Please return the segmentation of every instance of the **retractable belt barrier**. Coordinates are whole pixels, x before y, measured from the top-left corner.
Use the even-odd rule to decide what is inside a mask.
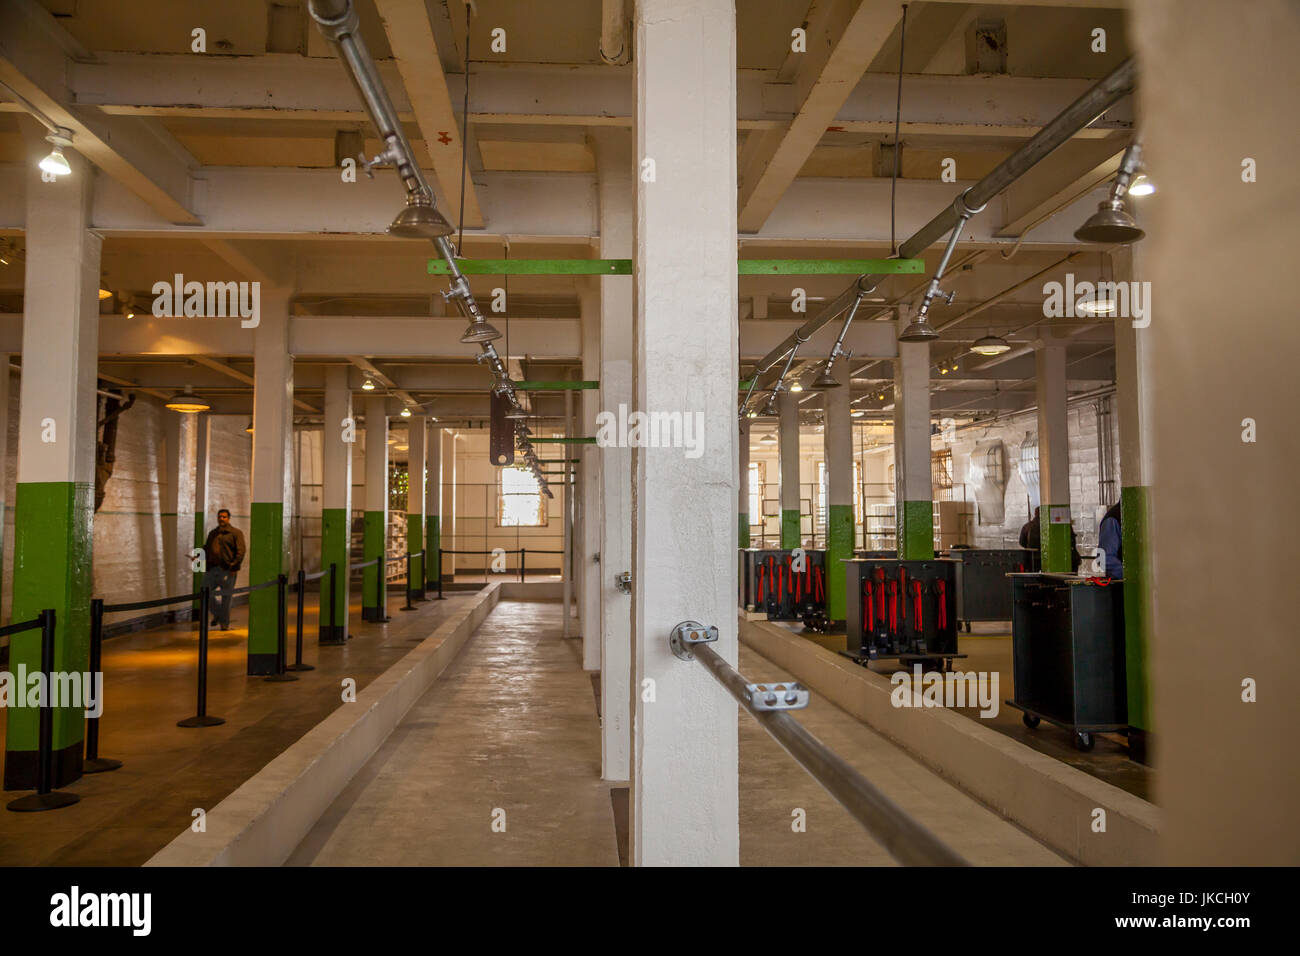
[[[0,636],[17,634],[36,629],[41,630],[41,672],[45,679],[45,688],[41,695],[38,730],[37,771],[37,785],[35,793],[14,799],[7,804],[7,809],[16,812],[37,812],[69,806],[79,802],[80,797],[76,794],[53,790],[53,703],[52,696],[54,663],[56,612],[52,608],[41,611],[35,619],[13,623],[0,629]]]

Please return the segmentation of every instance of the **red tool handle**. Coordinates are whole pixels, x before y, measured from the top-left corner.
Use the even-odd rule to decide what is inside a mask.
[[[874,627],[874,611],[872,595],[873,595],[873,586],[869,579],[863,582],[863,597],[865,604],[863,617],[864,625],[864,631],[871,631]]]
[[[897,611],[898,609],[898,582],[894,580],[888,582],[889,603],[888,610],[888,624],[890,635],[897,633],[898,619]]]
[[[914,614],[914,619],[913,624],[918,632],[923,631],[923,617],[922,600],[923,586],[920,580],[913,580]]]
[[[904,622],[907,620],[907,604],[906,600],[907,592],[907,573],[905,567],[900,566],[898,578],[899,588],[902,599],[902,614]]]

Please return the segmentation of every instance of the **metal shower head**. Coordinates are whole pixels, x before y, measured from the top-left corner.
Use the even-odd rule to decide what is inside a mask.
[[[451,235],[455,232],[454,228],[434,206],[427,196],[419,192],[414,192],[408,195],[406,207],[394,218],[387,231],[391,235],[403,238],[428,239],[435,239]]]
[[[1145,234],[1125,208],[1123,198],[1106,199],[1100,203],[1097,211],[1075,231],[1074,237],[1082,241],[1112,244],[1117,243],[1126,244],[1142,239]]]

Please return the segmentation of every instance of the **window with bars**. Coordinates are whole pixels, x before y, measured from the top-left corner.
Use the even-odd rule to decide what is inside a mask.
[[[932,452],[932,488],[937,489],[951,489],[953,485],[953,462],[950,448]]]
[[[751,462],[749,466],[748,483],[748,511],[750,524],[759,524],[762,520],[762,494],[765,481],[765,462]]]

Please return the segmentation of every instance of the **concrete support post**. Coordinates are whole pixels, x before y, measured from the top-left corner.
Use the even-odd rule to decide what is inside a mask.
[[[896,501],[895,525],[898,558],[908,560],[923,560],[933,558],[933,497],[931,464],[930,343],[900,342],[898,346],[899,357],[894,361],[894,442]],[[899,308],[898,329],[904,328],[908,320],[907,309]]]
[[[802,545],[801,520],[800,441],[799,405],[797,396],[787,390],[780,393],[778,400],[778,441],[781,519],[780,530],[780,547],[784,549],[798,548]]]
[[[421,415],[408,419],[408,493],[407,516],[407,552],[413,554],[424,551],[426,496],[426,454],[428,418]],[[411,578],[406,586],[422,597],[425,564],[427,560],[422,556],[411,560]]]
[[[261,583],[287,572],[293,497],[292,464],[293,357],[289,352],[289,290],[262,288],[260,322],[254,330],[254,392],[251,523],[247,539],[250,586]],[[278,601],[275,589],[266,589],[249,594],[248,674],[273,674],[276,668],[278,640]]]
[[[737,502],[738,510],[738,545],[741,549],[750,547],[749,481],[750,465],[750,429],[747,421],[743,421],[739,424],[737,443],[738,473],[739,477]]]
[[[56,611],[55,670],[85,672],[88,664],[89,604],[93,583],[92,560],[97,400],[98,302],[101,238],[89,228],[93,170],[73,151],[67,152],[73,175],[44,183],[36,163],[48,150],[35,123],[20,120],[25,139],[26,239],[19,450],[16,496],[11,622],[33,620],[44,608]],[[4,789],[36,789],[39,707],[13,707],[7,711]],[[70,783],[81,775],[84,713],[81,707],[59,707],[53,714],[54,786]],[[39,629],[10,636],[8,670],[35,673],[41,669],[41,633]]]
[[[357,432],[348,380],[349,370],[344,366],[333,366],[326,369],[324,423],[322,437],[322,569],[327,570],[332,563],[335,567],[333,579],[334,590],[322,604],[319,638],[322,643],[344,643],[348,637],[349,590],[351,550],[352,462]],[[330,577],[322,578],[322,594],[329,587]],[[334,624],[330,625],[331,602]]]
[[[1300,384],[1294,365],[1300,342],[1292,283],[1300,187],[1289,163],[1298,146],[1292,116],[1300,83],[1300,24],[1289,0],[1261,0],[1246,7],[1207,0],[1158,0],[1130,5],[1131,35],[1143,75],[1135,94],[1148,168],[1158,176],[1159,193],[1136,203],[1146,238],[1141,241],[1140,280],[1150,326],[1137,329],[1140,384],[1143,368],[1159,370],[1141,386],[1146,486],[1150,487],[1150,666],[1164,866],[1295,866],[1300,839],[1300,774],[1296,773],[1295,728],[1300,727],[1300,700],[1290,683],[1296,656],[1295,530],[1300,524],[1295,475],[1300,471],[1300,435],[1295,426]],[[1240,302],[1224,307],[1206,292],[1211,281],[1240,291]],[[1206,260],[1209,249],[1231,250],[1230,280]]]
[[[635,9],[635,155],[637,163],[634,259],[637,411],[679,413],[703,426],[704,454],[689,458],[683,448],[645,447],[634,452],[633,746],[631,798],[631,849],[633,865],[735,865],[739,864],[737,706],[700,664],[677,659],[667,642],[674,625],[690,619],[719,628],[717,653],[734,665],[738,652],[735,601],[737,527],[736,388],[739,372],[737,353],[736,20],[733,0],[638,0]]]
[[[192,536],[194,487],[194,438],[199,419],[207,416],[168,412],[163,421],[163,446],[161,450],[160,519],[163,541],[163,594],[168,595],[184,594],[193,581],[189,556],[190,546],[189,541]]]
[[[1071,529],[1065,345],[1040,342],[1035,347],[1040,497],[1041,566],[1044,572],[1068,573],[1073,570],[1073,553],[1071,547]]]
[[[10,415],[11,357],[9,353],[0,353],[0,589],[3,585],[4,552],[9,545],[6,535],[7,477],[7,465],[9,449],[8,434]]]
[[[426,441],[426,530],[425,539],[427,573],[425,587],[436,590],[442,573],[438,556],[441,543],[442,483],[442,455],[443,431],[435,425],[430,429]]]
[[[1130,754],[1145,763],[1151,722],[1148,661],[1151,618],[1151,556],[1149,542],[1151,495],[1151,439],[1149,428],[1152,401],[1151,338],[1144,325],[1135,327],[1133,319],[1119,317],[1114,322],[1120,464],[1121,556],[1124,585],[1126,668]],[[1142,254],[1137,247],[1121,247],[1111,254],[1116,282],[1143,282]]]
[[[440,458],[441,473],[440,536],[443,546],[450,550],[456,550],[456,450],[455,446],[456,434],[450,430],[443,430]],[[456,568],[456,555],[448,555],[440,573],[454,579]]]
[[[573,592],[572,558],[573,554],[573,515],[575,487],[569,477],[572,472],[566,459],[560,468],[563,481],[561,578],[562,586],[562,638],[567,639],[570,635]],[[573,431],[573,391],[565,391],[564,396],[564,437],[575,437]],[[568,459],[570,445],[566,444],[561,448],[562,457]]]
[[[201,414],[196,417],[195,432],[194,469],[193,485],[194,489],[193,504],[194,513],[192,547],[202,548],[205,544],[207,535],[206,518],[208,510],[211,416],[207,414]],[[204,574],[195,570],[192,574],[192,593],[197,593],[203,585]],[[199,604],[196,600],[192,605],[192,616],[196,621],[199,611]]]
[[[579,570],[584,669],[595,670],[600,668],[601,600],[601,528],[603,513],[601,509],[601,479],[604,449],[591,445],[577,445],[569,449],[569,456],[580,458],[578,477],[581,486],[582,522]],[[616,281],[612,279],[590,279],[581,284],[579,291],[583,354],[583,379],[598,382],[601,378],[601,284]],[[597,417],[605,387],[603,381],[600,390],[581,391],[582,436],[596,435]],[[630,286],[629,279],[623,278],[622,283]]]
[[[825,416],[823,432],[827,498],[826,519],[825,590],[828,616],[831,621],[840,622],[846,619],[846,599],[847,578],[843,561],[852,558],[854,539],[853,489],[853,451],[849,362],[839,361],[832,372],[841,387],[827,390],[823,393]]]
[[[388,619],[385,611],[388,508],[388,420],[385,397],[372,395],[365,398],[365,506],[363,532],[363,563],[378,559],[378,565],[363,570],[362,585],[362,620],[382,622]]]
[[[632,570],[632,449],[610,445],[593,449],[599,460],[600,530],[598,580],[600,635],[598,662],[584,659],[584,666],[598,665],[601,673],[602,779],[629,780],[631,745],[631,636],[632,616],[631,600],[615,585],[618,574]],[[633,252],[632,214],[636,165],[628,131],[605,127],[592,132],[598,167],[601,257],[630,258]],[[618,418],[620,407],[633,408],[633,280],[628,277],[603,277],[599,281],[601,411]]]

